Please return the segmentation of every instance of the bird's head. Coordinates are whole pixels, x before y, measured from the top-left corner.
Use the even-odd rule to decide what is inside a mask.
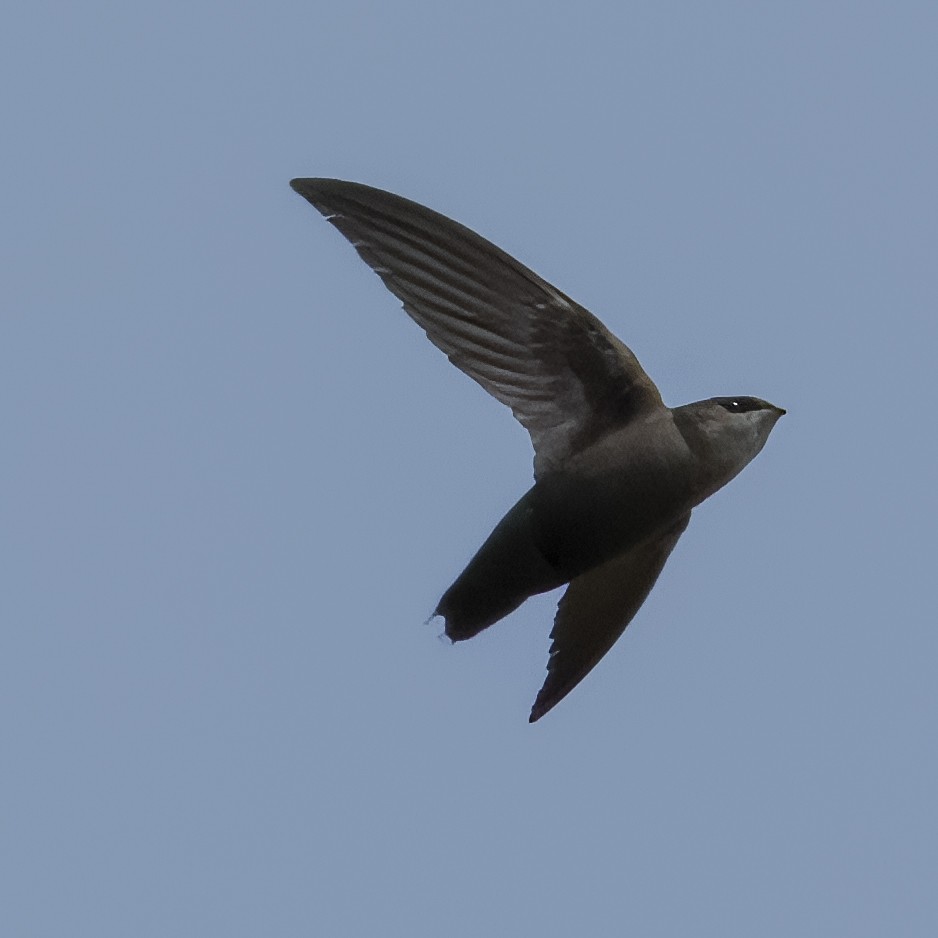
[[[730,481],[761,451],[777,421],[787,411],[764,400],[749,396],[728,396],[712,398],[678,407],[672,411],[675,421],[691,448],[698,457],[702,470],[700,482],[706,497]]]

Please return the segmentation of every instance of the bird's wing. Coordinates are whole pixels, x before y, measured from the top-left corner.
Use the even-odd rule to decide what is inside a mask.
[[[553,629],[547,677],[532,707],[530,722],[535,722],[567,695],[590,671],[616,642],[648,596],[666,561],[691,518],[689,512],[662,534],[642,543],[628,552],[572,580],[559,604]]]
[[[662,404],[658,391],[631,351],[593,315],[497,247],[465,227],[412,201],[365,185],[329,179],[295,179],[290,185],[319,210],[350,242],[429,337],[455,365],[510,409],[533,438],[536,474],[562,465],[566,457],[609,429]]]

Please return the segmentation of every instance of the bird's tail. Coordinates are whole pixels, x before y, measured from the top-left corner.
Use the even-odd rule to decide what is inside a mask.
[[[508,513],[496,527],[463,572],[441,598],[434,614],[445,618],[445,633],[452,641],[461,641],[472,637],[510,613],[529,597],[560,586],[565,581],[544,558],[534,543],[531,531],[528,499],[526,495]]]

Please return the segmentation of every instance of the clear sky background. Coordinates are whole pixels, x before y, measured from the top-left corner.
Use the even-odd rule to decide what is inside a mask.
[[[938,689],[936,373],[938,290],[938,9],[933,2],[623,3],[50,3],[13,1],[0,29],[2,306],[0,313],[0,761],[0,931],[9,936],[261,936],[933,936],[938,933]],[[760,456],[736,481],[699,509],[642,613],[588,680],[535,727],[526,718],[544,673],[556,594],[538,598],[476,640],[451,647],[425,617],[497,520],[531,482],[531,443],[509,413],[447,363],[335,231],[287,186],[299,175],[338,176],[388,188],[449,214],[498,243],[596,313],[632,347],[671,405],[719,394],[757,394],[789,409]]]

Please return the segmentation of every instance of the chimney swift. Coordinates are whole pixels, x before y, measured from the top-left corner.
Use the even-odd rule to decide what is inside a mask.
[[[535,722],[567,695],[610,649],[640,608],[690,519],[692,509],[731,480],[759,453],[784,410],[754,396],[717,397],[669,409],[631,350],[588,311],[505,252],[462,225],[412,201],[372,187],[333,179],[295,179],[290,184],[345,236],[432,341],[453,364],[509,408],[530,435],[534,450],[534,486],[511,508],[438,603],[435,614],[444,617],[446,636],[455,641],[468,639],[512,612],[529,597],[568,584],[555,615],[546,679],[534,702],[529,721]]]

